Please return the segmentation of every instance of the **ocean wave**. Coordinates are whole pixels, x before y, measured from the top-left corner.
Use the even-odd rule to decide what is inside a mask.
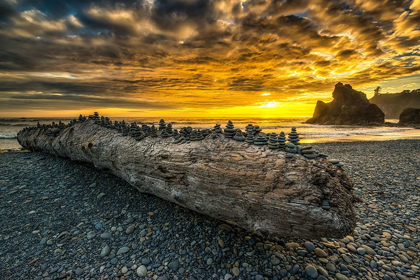
[[[0,139],[15,139],[18,137],[15,135],[0,135]]]

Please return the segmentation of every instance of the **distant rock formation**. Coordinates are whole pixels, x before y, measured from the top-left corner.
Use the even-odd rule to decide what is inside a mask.
[[[333,93],[333,101],[329,103],[324,103],[322,100],[317,102],[313,117],[309,119],[306,123],[314,124],[337,125],[355,125],[378,124],[384,124],[384,114],[378,106],[374,104],[370,104],[366,96],[363,92],[354,90],[349,84],[344,85],[340,82],[335,85]]]
[[[399,124],[402,125],[420,124],[420,109],[416,108],[406,108],[401,114],[399,117]]]
[[[412,90],[413,91],[406,90],[400,93],[390,94],[379,94],[370,99],[370,103],[376,104],[385,114],[385,118],[395,119],[399,118],[400,114],[402,113],[404,109],[409,108],[420,108],[420,89]]]

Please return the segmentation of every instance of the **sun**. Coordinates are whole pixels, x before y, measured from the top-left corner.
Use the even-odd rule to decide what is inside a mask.
[[[274,101],[269,101],[262,103],[262,105],[258,107],[265,108],[275,108],[279,106],[280,104],[280,102]]]

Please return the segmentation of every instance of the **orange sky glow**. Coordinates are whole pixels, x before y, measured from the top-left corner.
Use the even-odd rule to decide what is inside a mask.
[[[288,1],[193,0],[117,1],[108,2],[88,1],[19,1],[5,0],[0,7],[0,64],[0,117],[74,117],[80,114],[88,115],[95,111],[111,117],[258,117],[262,118],[307,117],[312,115],[317,100],[330,101],[333,88],[337,82],[348,83],[372,97],[374,87],[381,86],[383,93],[420,88],[420,0],[408,1],[351,0],[345,1],[308,0]]]

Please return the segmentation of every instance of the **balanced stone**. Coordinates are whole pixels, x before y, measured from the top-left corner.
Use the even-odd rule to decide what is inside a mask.
[[[316,159],[317,155],[316,151],[311,147],[313,146],[307,146],[303,147],[299,146],[298,151],[298,153],[303,155],[305,158],[310,159]]]
[[[245,130],[248,134],[248,132],[252,132],[253,134],[254,128],[252,124],[248,124],[245,128]]]
[[[331,208],[329,204],[329,200],[328,199],[324,199],[322,203],[322,208],[326,210],[329,210]]]
[[[204,137],[201,132],[202,131],[197,131],[195,137],[195,141],[199,141],[204,139]]]
[[[122,130],[122,136],[128,136],[129,132],[128,127],[124,127]]]
[[[296,145],[298,145],[300,140],[298,135],[296,131],[296,127],[292,127],[291,131],[288,135],[288,141]]]
[[[173,132],[172,125],[172,123],[168,123],[166,129],[166,131],[170,134],[174,133]]]
[[[160,136],[163,138],[167,138],[173,135],[170,133],[165,129],[164,129],[162,130],[161,131]]]
[[[165,130],[166,126],[165,122],[162,118],[159,122],[159,130]]]
[[[192,141],[196,141],[196,133],[197,133],[194,129],[194,132],[193,130],[189,136],[189,140]]]
[[[137,140],[135,141],[139,141],[145,138],[145,134],[141,131],[139,127],[138,126],[135,130],[134,134],[134,138]]]
[[[286,142],[285,147],[286,152],[291,153],[292,153],[296,154],[298,151],[296,146],[292,143],[287,143]]]
[[[210,135],[211,134],[211,130],[209,129],[203,129],[205,130],[201,131],[201,133],[204,137]]]
[[[237,129],[234,136],[233,137],[234,140],[241,141],[245,141],[245,137],[240,129]]]
[[[272,133],[269,135],[268,146],[271,149],[279,149],[280,146],[278,140],[277,135],[276,133]]]
[[[100,124],[100,120],[98,112],[94,112],[93,119],[96,125],[97,123],[99,125]]]
[[[257,125],[253,127],[254,133],[256,135],[262,131],[262,129]]]
[[[253,126],[252,124],[248,124],[246,128],[246,142],[252,144],[254,143],[254,131]]]
[[[282,131],[279,136],[278,139],[280,149],[281,148],[285,148],[285,144],[286,140],[285,133]]]
[[[214,131],[217,133],[222,133],[221,124],[216,124],[214,127]]]
[[[134,137],[136,136],[134,136],[137,126],[135,122],[133,124],[132,122],[130,126],[129,127],[129,136]]]
[[[174,128],[172,136],[176,139],[180,137],[181,136],[176,128],[175,130]]]
[[[146,135],[150,135],[151,127],[147,126],[149,125],[143,124],[142,124],[141,128],[142,132]]]
[[[225,130],[224,128],[224,133],[225,137],[229,138],[233,138],[233,137],[235,133],[234,126],[230,119],[227,124]]]
[[[157,132],[157,131],[154,125],[152,125],[150,129],[150,137],[154,137],[152,138],[158,137]]]
[[[255,138],[254,143],[256,145],[266,145],[267,143],[267,139],[265,133],[259,133],[257,137]]]

